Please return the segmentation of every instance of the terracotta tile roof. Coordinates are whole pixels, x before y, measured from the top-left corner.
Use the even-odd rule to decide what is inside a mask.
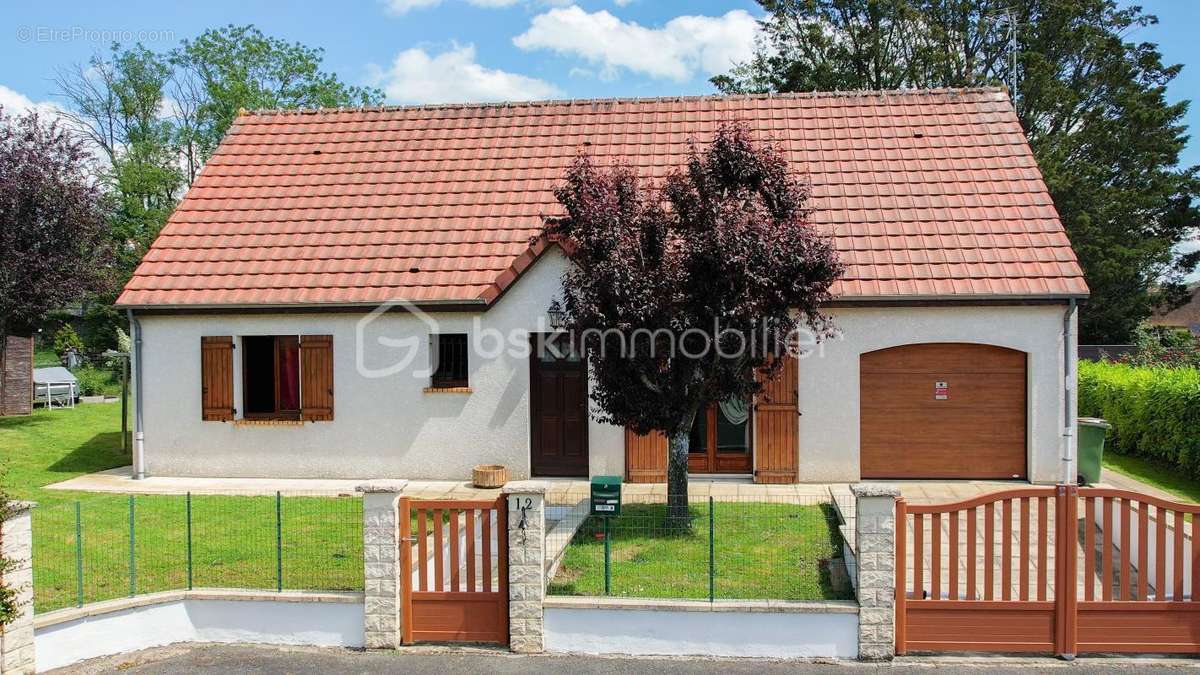
[[[385,300],[489,302],[539,253],[528,244],[546,216],[559,210],[552,193],[574,155],[586,145],[601,161],[623,159],[656,178],[680,164],[690,138],[707,139],[722,120],[741,119],[782,146],[812,183],[815,222],[833,233],[848,270],[834,290],[845,299],[863,298],[1086,295],[1081,271],[1005,92],[997,90],[965,90],[554,102],[252,113],[241,115],[171,218],[118,300],[126,306],[340,304],[372,303]]]
[[[1156,311],[1149,321],[1153,325],[1186,328],[1200,336],[1200,283],[1189,285],[1189,300],[1182,305],[1168,312]]]

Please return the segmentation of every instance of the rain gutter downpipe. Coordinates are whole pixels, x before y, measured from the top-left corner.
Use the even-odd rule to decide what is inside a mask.
[[[1076,458],[1074,442],[1076,422],[1073,412],[1073,396],[1076,385],[1073,379],[1074,374],[1073,365],[1077,359],[1077,351],[1072,348],[1074,337],[1072,327],[1072,322],[1077,310],[1077,300],[1072,298],[1068,300],[1068,307],[1064,315],[1063,334],[1064,377],[1063,386],[1064,417],[1063,424],[1062,474],[1061,479],[1062,484],[1075,484],[1078,473],[1073,470]]]
[[[144,448],[143,405],[142,352],[142,345],[143,341],[140,323],[135,317],[132,309],[128,309],[127,313],[132,335],[133,351],[134,405],[134,418],[133,472],[135,481],[145,479]]]

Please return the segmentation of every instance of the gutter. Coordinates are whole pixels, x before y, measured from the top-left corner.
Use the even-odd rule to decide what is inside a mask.
[[[205,312],[218,313],[228,311],[251,311],[265,313],[285,313],[291,311],[316,311],[369,312],[382,306],[392,304],[391,311],[406,311],[408,307],[414,307],[421,310],[450,311],[460,308],[486,308],[489,303],[481,299],[462,299],[458,300],[429,300],[421,301],[387,300],[375,302],[327,303],[285,303],[279,304],[247,303],[221,304],[123,304],[119,305],[127,310],[152,311],[167,313]]]
[[[143,342],[142,329],[140,323],[135,317],[132,309],[127,309],[127,314],[130,326],[133,345],[133,372],[135,407],[133,462],[134,479],[140,480],[145,479],[144,446],[143,406],[142,347]]]
[[[1064,316],[1063,325],[1063,342],[1064,370],[1063,393],[1064,416],[1063,425],[1062,473],[1061,480],[1062,484],[1075,484],[1077,477],[1077,472],[1073,470],[1076,461],[1074,439],[1076,433],[1077,421],[1073,415],[1074,373],[1072,365],[1077,359],[1077,355],[1072,348],[1074,337],[1072,329],[1072,321],[1077,309],[1076,299],[1071,298]]]

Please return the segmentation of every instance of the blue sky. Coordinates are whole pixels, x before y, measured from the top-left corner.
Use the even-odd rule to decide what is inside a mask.
[[[348,82],[378,86],[396,103],[572,97],[641,96],[710,93],[709,77],[750,52],[755,18],[762,12],[752,0],[378,0],[279,3],[262,0],[207,0],[201,3],[127,0],[120,3],[76,2],[6,3],[0,47],[0,103],[9,107],[57,101],[52,80],[56,69],[83,61],[108,45],[110,31],[126,31],[152,48],[166,49],[212,25],[253,23],[271,35],[326,48],[326,66]],[[1163,22],[1130,35],[1131,39],[1159,42],[1167,60],[1188,66],[1170,88],[1171,99],[1196,99],[1200,93],[1200,47],[1194,36],[1200,26],[1200,3],[1189,0],[1144,0],[1143,5]],[[1183,161],[1200,164],[1200,142],[1192,142]],[[1200,107],[1189,113],[1190,126],[1200,129]]]

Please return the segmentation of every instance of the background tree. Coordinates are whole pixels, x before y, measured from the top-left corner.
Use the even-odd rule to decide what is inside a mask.
[[[627,165],[600,169],[586,154],[576,160],[556,194],[567,215],[548,221],[544,234],[568,242],[568,255],[575,264],[564,276],[563,286],[569,326],[582,339],[594,377],[593,397],[603,421],[628,427],[639,433],[662,432],[669,438],[668,479],[669,519],[678,526],[687,520],[687,460],[690,431],[697,411],[707,402],[751,397],[762,389],[757,377],[774,375],[788,337],[798,326],[807,326],[823,337],[831,327],[819,308],[842,269],[831,240],[817,232],[807,221],[807,190],[788,170],[787,160],[776,147],[754,144],[745,125],[725,125],[702,153],[694,147],[685,165],[660,186],[644,184]]]
[[[1126,42],[1128,34],[1157,20],[1136,6],[1122,7],[1111,0],[759,0],[768,14],[762,23],[765,37],[754,59],[713,80],[724,92],[795,91],[952,87],[1015,84],[1015,107],[1093,294],[1081,316],[1081,340],[1096,343],[1125,342],[1156,302],[1180,297],[1178,283],[1200,263],[1200,253],[1180,256],[1176,246],[1199,231],[1200,213],[1194,202],[1198,186],[1196,167],[1178,168],[1179,154],[1188,139],[1183,119],[1189,103],[1167,104],[1165,87],[1181,72],[1179,65],[1164,65],[1155,44]]]
[[[184,40],[181,46],[170,54],[185,85],[179,89],[180,94],[194,97],[189,103],[195,111],[194,125],[185,139],[194,145],[201,162],[211,155],[240,109],[342,107],[380,104],[384,96],[378,89],[345,85],[336,75],[320,70],[325,50],[266,36],[254,26],[228,26],[217,29],[209,29],[193,40]]]
[[[109,262],[108,229],[100,189],[86,171],[93,160],[83,148],[83,142],[66,133],[58,122],[46,122],[33,113],[14,119],[0,111],[0,351],[5,347],[9,333],[32,330],[50,310],[77,300],[99,286]]]
[[[228,26],[208,31],[168,52],[158,53],[137,44],[130,46],[115,44],[106,53],[58,73],[56,83],[67,104],[63,113],[73,131],[97,150],[104,160],[92,166],[110,200],[109,236],[116,259],[103,285],[84,301],[84,336],[90,352],[116,347],[117,331],[125,318],[111,304],[169,218],[182,195],[225,134],[239,109],[348,106],[380,103],[380,91],[344,85],[335,75],[321,71],[322,51],[266,36],[252,26]]]

